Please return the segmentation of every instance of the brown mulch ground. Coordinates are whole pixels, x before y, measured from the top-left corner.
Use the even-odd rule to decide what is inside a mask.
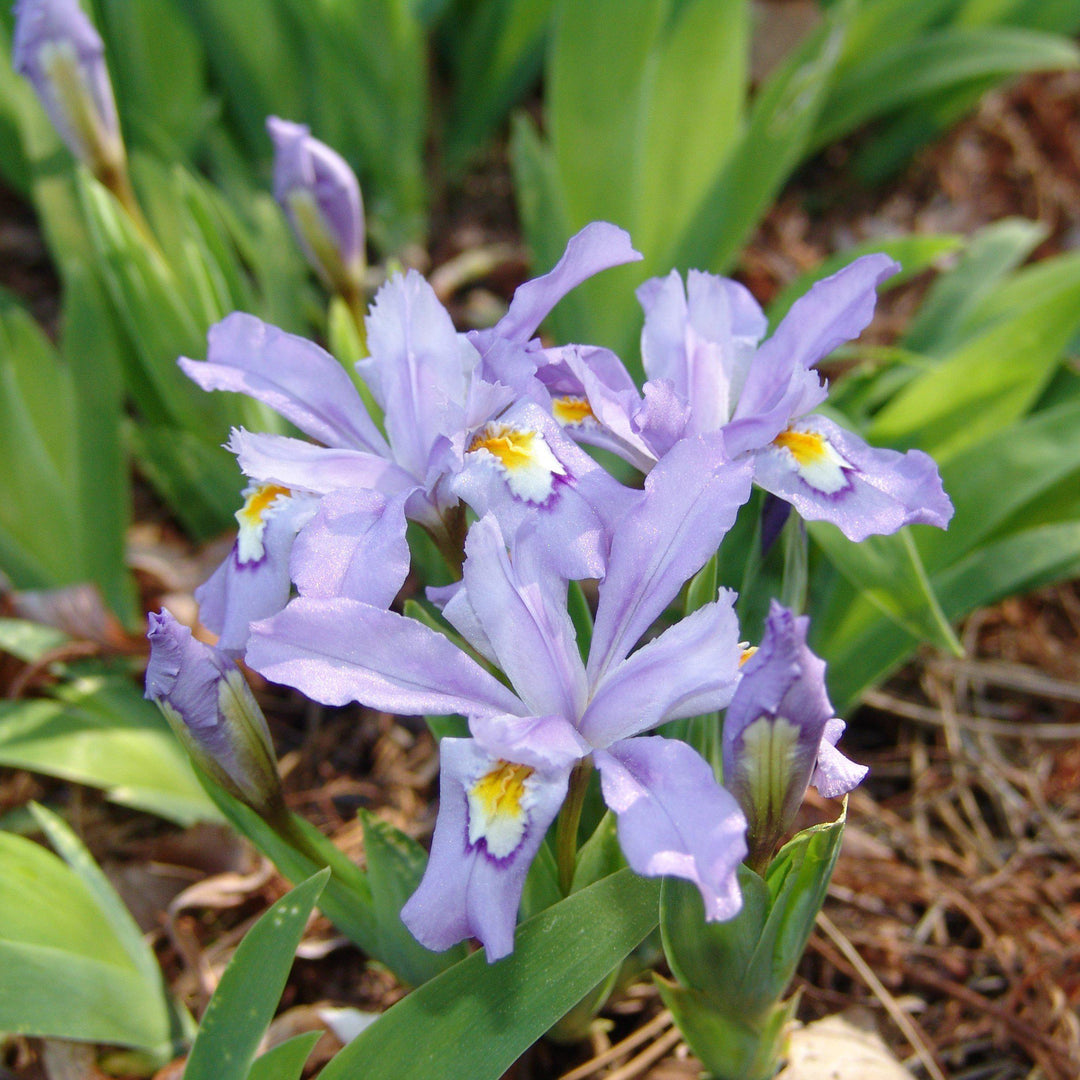
[[[871,778],[851,799],[847,839],[825,912],[797,977],[804,1021],[857,1006],[868,1010],[887,1043],[917,1072],[960,1080],[1075,1080],[1080,1070],[1080,587],[1068,583],[979,612],[962,629],[969,656],[963,662],[927,653],[868,698],[849,726],[848,752],[872,766]],[[810,166],[770,215],[747,252],[741,273],[763,297],[832,251],[868,237],[915,231],[967,231],[1011,213],[1040,219],[1050,231],[1041,256],[1080,245],[1080,74],[1035,77],[988,99],[977,115],[924,154],[884,192],[852,189],[842,148]],[[274,871],[231,835],[211,828],[181,833],[104,803],[97,795],[23,773],[0,770],[0,814],[35,797],[61,805],[154,937],[171,987],[198,1013],[245,930],[286,887]],[[263,688],[291,803],[359,861],[364,856],[354,809],[368,806],[419,839],[431,833],[436,762],[426,731],[357,709],[330,710]],[[588,1046],[537,1049],[510,1074],[520,1080],[544,1077],[685,1080],[697,1074],[651,987],[642,983],[610,1006]],[[378,1012],[400,995],[389,977],[368,969],[321,919],[311,926],[283,1002],[282,1036],[321,1022],[314,1007],[326,1002]],[[506,177],[495,167],[480,172],[447,211],[435,249],[435,265],[466,249],[509,243]],[[54,312],[49,273],[25,209],[6,197],[0,205],[0,250],[23,252],[5,271],[4,284],[34,298],[45,321]],[[188,558],[166,526],[144,520],[137,538],[148,591],[176,588],[154,576],[149,552]],[[43,1078],[45,1057],[61,1050],[14,1039],[0,1055],[0,1077]],[[484,283],[493,293],[507,293],[524,267],[497,248],[498,272]],[[891,301],[887,316],[899,325],[917,300],[918,282]],[[836,808],[810,805],[810,814],[834,813]],[[5,689],[20,672],[4,668]]]

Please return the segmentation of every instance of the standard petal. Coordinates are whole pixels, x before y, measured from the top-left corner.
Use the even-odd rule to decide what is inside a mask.
[[[378,290],[366,321],[370,356],[357,364],[357,368],[385,412],[385,425],[395,460],[418,480],[425,480],[432,448],[439,436],[451,437],[463,430],[471,373],[480,358],[473,346],[455,330],[452,321],[425,278],[412,269],[406,275],[395,275]]]
[[[477,742],[491,756],[521,763],[542,771],[557,771],[568,770],[591,751],[592,747],[583,739],[574,725],[563,716],[522,717],[507,715],[472,718],[470,722],[470,730]]]
[[[944,490],[935,461],[917,449],[905,453],[873,447],[819,414],[793,422],[770,446],[754,455],[754,480],[764,489],[790,502],[804,519],[832,521],[851,540],[860,541],[869,536],[891,534],[907,524],[922,523],[945,528],[954,510]]]
[[[388,498],[377,492],[363,489],[347,489],[330,493],[322,498],[317,513],[298,536],[291,553],[291,576],[301,595],[329,598],[338,596],[362,601],[377,607],[389,607],[408,575],[410,560],[405,534],[404,495]]]
[[[299,488],[322,494],[344,488],[368,488],[391,494],[414,491],[417,486],[416,480],[393,462],[371,452],[351,449],[336,449],[319,446],[286,436],[249,432],[242,428],[232,430],[227,448],[236,455],[241,469],[245,475],[259,483],[272,483],[291,488]]]
[[[722,438],[718,435],[681,439],[645,479],[644,495],[615,532],[606,576],[599,589],[599,604],[588,664],[589,684],[595,688],[607,670],[623,659],[687,581],[715,551],[750,492],[750,469],[748,463],[729,463],[724,453]]]
[[[569,346],[548,352],[557,356],[557,362],[537,374],[550,385],[552,415],[564,430],[578,442],[601,447],[616,454],[643,472],[652,468],[658,456],[634,424],[643,407],[642,396],[620,360],[610,350],[580,346]],[[550,379],[550,373],[558,371],[560,376]]]
[[[488,515],[471,527],[467,540],[463,577],[470,604],[499,663],[522,700],[535,715],[555,714],[577,718],[584,706],[586,692],[585,675],[572,623],[566,610],[566,583],[546,575],[529,546],[538,542],[529,522],[515,535],[513,563],[508,556],[503,535],[494,517]]]
[[[642,356],[649,379],[668,380],[691,409],[687,432],[694,434],[716,431],[730,418],[758,343],[767,326],[763,313],[745,287],[731,280],[698,271],[688,273],[686,290],[677,271],[673,271],[666,278],[649,281],[636,293],[646,313],[642,337]]]
[[[767,413],[775,406],[778,395],[787,394],[794,372],[811,368],[840,345],[855,339],[871,321],[875,307],[877,286],[900,269],[899,265],[883,253],[860,257],[835,274],[818,282],[793,305],[774,333],[758,350],[748,374],[734,414],[737,419]]]
[[[640,737],[617,742],[606,751],[598,750],[594,754],[605,802],[617,815],[619,842],[632,869],[644,876],[677,876],[693,882],[701,892],[707,921],[730,919],[740,910],[742,900],[735,871],[747,852],[745,837],[746,821],[733,797],[715,782],[710,766],[686,743],[657,737]]]
[[[440,745],[441,765],[440,807],[427,868],[420,885],[401,911],[402,920],[419,942],[429,949],[441,951],[472,935],[483,943],[490,963],[512,952],[517,913],[526,874],[565,796],[569,771],[546,773],[490,756],[471,739],[444,739]]]
[[[718,602],[707,604],[631,654],[629,658],[611,669],[597,687],[579,726],[583,735],[593,746],[601,747],[654,728],[664,722],[718,710],[728,705],[737,684],[740,654],[738,624],[733,609],[734,593],[724,590]]]
[[[458,713],[473,717],[505,712],[524,716],[528,711],[513,693],[440,634],[414,620],[355,600],[301,597],[292,601],[279,615],[253,625],[246,658],[248,665],[270,680],[297,688],[318,702],[335,705],[356,701],[379,710],[405,715]]]
[[[306,434],[330,447],[348,447],[387,456],[390,449],[372,421],[356,389],[342,365],[318,345],[243,313],[233,313],[211,328],[208,335],[208,356],[205,362],[182,358],[178,362],[183,371],[204,390],[223,390],[243,393],[268,405]]]
[[[633,249],[629,234],[624,230],[610,223],[599,221],[586,226],[570,239],[563,255],[552,270],[519,286],[505,315],[493,329],[492,336],[520,343],[528,341],[557,302],[579,284],[602,270],[641,259],[642,255]]]

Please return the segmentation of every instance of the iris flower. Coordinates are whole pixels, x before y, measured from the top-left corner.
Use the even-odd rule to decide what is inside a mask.
[[[242,652],[248,624],[281,608],[290,593],[292,542],[326,494],[347,489],[378,493],[385,501],[378,512],[393,515],[403,535],[406,517],[424,526],[451,558],[459,558],[464,531],[463,499],[479,514],[494,512],[509,530],[536,511],[552,557],[570,577],[602,577],[612,523],[634,497],[568,438],[545,411],[526,401],[514,404],[515,390],[494,378],[527,379],[535,368],[531,338],[543,317],[570,288],[600,270],[638,257],[623,229],[596,222],[572,239],[555,269],[519,288],[503,321],[473,340],[458,332],[427,282],[415,271],[393,277],[378,292],[366,323],[370,355],[357,366],[385,416],[385,435],[375,425],[353,383],[336,359],[316,344],[238,312],[210,329],[206,362],[182,358],[179,365],[202,389],[241,392],[270,406],[316,442],[234,429],[229,445],[251,483],[238,518],[241,527],[236,547],[199,594],[206,626],[224,636],[223,648]]]
[[[795,303],[768,340],[766,317],[749,292],[735,281],[691,270],[685,287],[677,272],[645,282],[637,291],[646,315],[640,347],[648,380],[641,395],[620,360],[607,350],[571,346],[550,351],[538,375],[547,388],[553,414],[578,440],[604,446],[646,471],[685,436],[722,430],[732,459],[752,459],[756,484],[789,503],[806,519],[832,521],[851,541],[893,532],[912,522],[945,527],[953,513],[934,462],[926,453],[873,448],[826,417],[811,412],[827,397],[827,388],[813,367],[840,345],[858,336],[873,317],[876,286],[900,268],[885,255],[867,255],[815,285]]]
[[[441,803],[427,872],[401,915],[413,934],[427,947],[440,951],[471,935],[480,938],[491,961],[510,953],[524,877],[566,795],[570,774],[576,764],[589,757],[599,770],[602,794],[617,818],[620,843],[631,867],[643,875],[677,875],[697,884],[709,919],[730,918],[742,903],[734,871],[746,853],[745,819],[731,795],[716,783],[710,766],[684,742],[642,734],[665,722],[722,708],[732,698],[741,651],[729,592],[632,651],[684,584],[713,554],[750,490],[751,465],[727,462],[720,437],[684,439],[649,475],[639,501],[614,532],[587,663],[583,663],[566,605],[566,578],[555,573],[534,520],[523,524],[511,538],[510,554],[495,516],[484,516],[469,532],[462,580],[444,606],[445,617],[476,651],[506,673],[510,688],[444,636],[420,623],[349,596],[295,599],[279,614],[254,626],[246,660],[260,673],[330,705],[354,701],[397,714],[464,714],[472,737],[441,742]]]

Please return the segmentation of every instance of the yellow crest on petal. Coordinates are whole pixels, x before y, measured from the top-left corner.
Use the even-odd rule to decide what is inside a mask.
[[[839,453],[825,437],[814,431],[789,428],[778,435],[772,444],[789,452],[797,473],[809,486],[824,494],[832,494],[850,486],[844,472],[845,467],[851,467],[850,463]]]
[[[594,414],[586,397],[582,396],[562,396],[552,399],[552,413],[557,422],[564,427],[573,427],[580,426],[588,420],[594,418]]]
[[[484,838],[489,854],[496,858],[503,858],[511,854],[520,844],[528,822],[529,790],[528,781],[535,771],[530,767],[498,759],[491,769],[472,784],[467,790],[469,814],[469,842],[474,845]]]
[[[263,536],[265,530],[267,514],[280,497],[290,498],[291,492],[289,488],[272,484],[264,484],[251,487],[245,493],[245,502],[235,515],[239,525],[238,546],[238,555],[240,563],[247,563],[261,559],[264,553]]]
[[[505,424],[489,423],[475,435],[468,448],[468,453],[486,453],[494,459],[510,490],[515,496],[531,503],[543,503],[554,491],[554,477],[566,475],[566,470],[550,448],[541,432],[529,429],[515,428]]]

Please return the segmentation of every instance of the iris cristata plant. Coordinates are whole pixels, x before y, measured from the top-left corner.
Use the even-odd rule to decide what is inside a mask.
[[[513,952],[518,911],[530,866],[548,843],[562,894],[572,890],[586,790],[593,781],[615,820],[623,858],[637,874],[665,878],[661,923],[676,984],[661,989],[695,1048],[717,1077],[767,1077],[775,1066],[793,1004],[782,1000],[835,860],[842,819],[827,834],[801,833],[779,850],[809,783],[829,798],[847,793],[866,773],[835,749],[843,727],[828,702],[823,662],[806,647],[807,618],[774,604],[757,651],[741,645],[732,593],[700,582],[756,483],[809,518],[831,521],[853,540],[913,523],[946,524],[952,509],[930,458],[875,449],[811,411],[826,398],[816,362],[861,332],[873,313],[876,285],[896,267],[885,257],[865,257],[813,288],[764,343],[765,318],[747,291],[733,282],[701,274],[653,280],[639,291],[646,314],[642,348],[650,378],[640,393],[613,353],[583,345],[546,348],[533,335],[557,299],[593,273],[637,257],[623,231],[598,222],[574,238],[552,272],[520,287],[504,319],[490,330],[461,335],[418,273],[394,277],[380,289],[366,321],[371,355],[356,366],[384,417],[380,429],[336,360],[313,344],[239,314],[212,330],[207,362],[182,360],[184,370],[204,388],[241,391],[271,406],[319,443],[238,430],[229,443],[251,483],[234,551],[198,594],[206,623],[222,636],[219,647],[265,676],[331,706],[354,701],[392,714],[465,717],[468,733],[441,740],[440,808],[426,871],[400,913],[415,939],[436,952],[477,937],[491,963]],[[406,525],[423,525],[441,550],[456,582],[427,592],[432,608],[421,620],[393,610],[394,595],[409,571]],[[655,732],[676,720],[717,718],[727,709],[716,767],[690,742]],[[613,449],[645,474],[640,488],[623,486],[577,446],[575,439]],[[672,623],[669,614],[690,582],[694,610]],[[582,606],[579,582],[597,581],[595,615]],[[718,959],[718,970],[696,971],[695,949]]]

